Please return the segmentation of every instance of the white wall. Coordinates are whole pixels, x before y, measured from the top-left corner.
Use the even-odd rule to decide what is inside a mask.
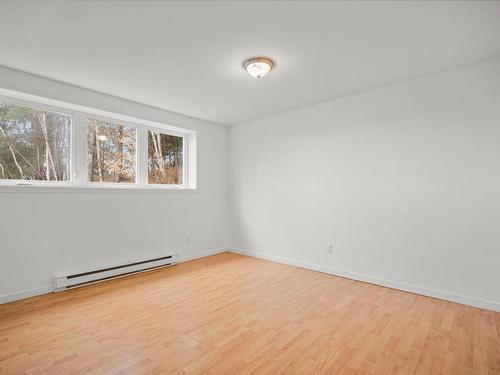
[[[230,163],[232,206],[231,222],[232,246],[248,253],[426,294],[500,310],[500,59],[483,63],[390,86],[263,119],[230,128]],[[328,244],[335,241],[333,256],[326,253]]]
[[[52,275],[176,251],[186,258],[232,246],[252,254],[377,283],[500,310],[500,214],[500,62],[500,59],[391,86],[241,125],[230,129],[228,154],[228,128],[0,67],[0,87],[196,130],[198,134],[198,191],[59,190],[0,189],[0,302],[49,290]],[[335,241],[334,255],[326,255],[327,246]],[[231,176],[228,180],[228,158]]]
[[[153,121],[196,130],[198,147],[198,190],[192,191],[82,190],[51,190],[40,188],[0,188],[0,302],[50,290],[52,275],[70,272],[167,253],[173,251],[178,252],[184,258],[227,248],[228,179],[227,170],[227,153],[228,131],[226,127],[205,122],[31,75],[0,67],[0,87]]]

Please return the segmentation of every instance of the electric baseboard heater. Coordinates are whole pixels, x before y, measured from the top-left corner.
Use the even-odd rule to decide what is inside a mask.
[[[165,267],[176,264],[176,253],[156,258],[138,261],[126,264],[119,265],[67,275],[54,277],[54,292],[58,292],[71,289],[112,279]]]

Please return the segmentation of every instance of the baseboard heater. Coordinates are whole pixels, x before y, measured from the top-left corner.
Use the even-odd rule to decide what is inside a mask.
[[[168,255],[156,258],[138,261],[131,263],[119,265],[67,275],[54,277],[54,292],[57,292],[67,290],[116,278],[169,266],[176,264],[176,254]]]

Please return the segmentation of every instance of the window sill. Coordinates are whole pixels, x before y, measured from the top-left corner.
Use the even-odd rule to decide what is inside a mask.
[[[10,185],[0,185],[0,194],[5,193],[88,193],[92,194],[101,193],[148,194],[190,193],[194,193],[198,192],[198,188],[168,187],[135,186],[125,186],[119,187],[106,185],[106,186],[91,185],[87,186],[65,185],[54,186],[37,184],[29,185]]]

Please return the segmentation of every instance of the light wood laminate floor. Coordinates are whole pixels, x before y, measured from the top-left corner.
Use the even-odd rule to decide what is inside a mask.
[[[119,279],[67,292],[37,297],[0,306],[0,374],[197,374],[201,373],[232,374],[500,374],[500,313],[474,308],[258,259],[225,253],[151,272]]]

